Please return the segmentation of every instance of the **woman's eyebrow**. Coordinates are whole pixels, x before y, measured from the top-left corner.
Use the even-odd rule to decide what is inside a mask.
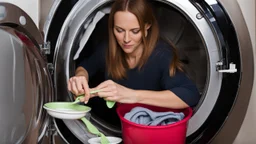
[[[126,30],[121,27],[116,25],[115,25],[115,28],[120,28],[118,29]],[[133,30],[140,30],[140,28],[132,28],[134,29],[130,29]]]
[[[140,30],[140,28],[135,28],[131,29],[132,31],[135,30]]]
[[[115,24],[115,28],[118,28],[124,30],[124,29],[116,25]]]

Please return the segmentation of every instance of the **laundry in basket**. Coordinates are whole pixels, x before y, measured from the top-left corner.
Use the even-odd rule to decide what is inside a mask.
[[[166,125],[174,123],[183,119],[185,115],[181,112],[177,112],[177,113],[169,111],[167,112],[155,112],[149,109],[142,107],[135,107],[129,112],[125,114],[124,118],[132,122],[139,124],[151,126]]]

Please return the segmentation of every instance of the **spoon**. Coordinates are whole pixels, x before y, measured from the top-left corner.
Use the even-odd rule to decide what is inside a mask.
[[[77,98],[76,98],[74,102],[72,102],[72,104],[76,104],[80,102],[80,98],[84,97],[84,94],[79,95]],[[96,93],[100,91],[101,90],[92,90],[94,91],[90,91],[90,94]]]
[[[112,107],[116,104],[114,103],[116,102],[107,100],[106,103],[107,107],[110,108],[114,108]],[[84,96],[84,94],[80,95],[79,95],[73,103],[72,101],[72,104],[76,104],[76,103],[80,102],[80,98]],[[99,90],[94,90],[89,92],[91,93],[89,94],[93,94],[99,92],[101,91]]]
[[[91,122],[84,117],[82,117],[81,120],[83,121],[87,128],[90,133],[97,135],[101,137],[101,144],[109,144],[109,141],[108,140],[103,133],[100,132],[95,126],[91,124]]]
[[[114,103],[116,102],[107,100],[106,103],[107,107],[110,108],[114,108],[112,107],[116,104]]]
[[[70,103],[72,104],[76,104],[80,102],[80,98],[81,98],[85,95],[81,95],[77,97],[74,102]]]

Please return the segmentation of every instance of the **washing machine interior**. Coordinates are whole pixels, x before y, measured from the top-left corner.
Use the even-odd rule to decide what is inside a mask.
[[[177,48],[179,53],[180,59],[183,63],[187,74],[196,84],[202,96],[204,92],[204,88],[206,83],[207,71],[207,53],[203,43],[200,36],[195,28],[187,18],[181,13],[175,9],[170,9],[170,7],[160,3],[155,3],[155,12],[157,19],[159,23],[160,31],[162,37],[172,41]],[[92,53],[96,51],[98,47],[101,47],[101,45],[107,46],[108,36],[108,15],[105,15],[97,24],[93,32],[88,41],[81,52],[79,57],[76,61],[76,64],[81,62],[85,58],[89,57]],[[105,101],[100,98],[94,98],[90,100],[89,104],[92,108],[92,113],[95,113],[99,118],[104,120],[112,125],[119,125],[119,120],[116,115],[115,109],[108,109],[105,104]],[[100,72],[90,79],[90,87],[97,86],[100,82],[104,81],[104,71]],[[78,37],[75,45],[74,43],[74,47],[79,47],[80,40]],[[106,116],[107,113],[110,116]]]

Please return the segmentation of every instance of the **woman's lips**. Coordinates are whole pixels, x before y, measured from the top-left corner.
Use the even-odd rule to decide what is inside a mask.
[[[128,48],[132,47],[132,45],[128,45],[124,44],[123,45],[124,48]]]

